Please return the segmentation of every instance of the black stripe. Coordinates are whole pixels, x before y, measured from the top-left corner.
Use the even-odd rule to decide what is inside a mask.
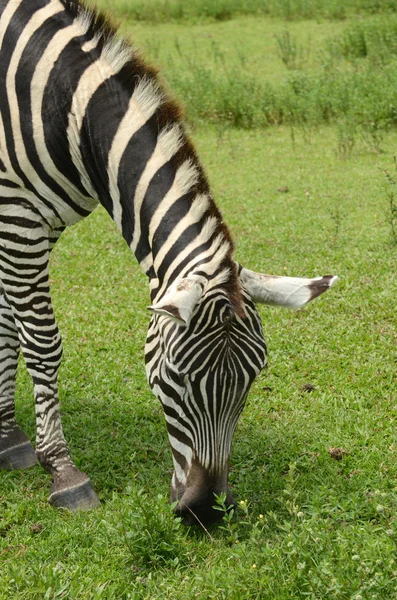
[[[8,179],[4,179],[0,178],[0,185],[5,186],[9,188],[19,188],[20,186],[16,183]],[[3,165],[4,166],[2,162],[0,160],[1,165]],[[4,167],[4,171],[5,169],[5,167]]]
[[[41,228],[42,224],[38,221],[34,221],[25,217],[13,216],[2,214],[1,218],[1,222],[5,224],[5,223],[12,224],[19,227],[26,229],[32,229]]]
[[[134,206],[133,202],[136,189],[145,168],[156,147],[158,134],[158,126],[156,113],[131,137],[122,158],[120,164],[118,183],[120,189],[124,200],[123,206],[122,229],[123,236],[129,245],[131,244],[134,230]],[[146,256],[148,252],[139,259],[137,253],[136,254],[138,261]]]
[[[173,236],[173,230],[178,224],[188,213],[191,207],[194,194],[192,193],[188,193],[176,200],[164,216],[161,221],[153,237],[152,244],[152,250],[154,257],[160,251],[163,245],[167,242],[168,238]]]
[[[183,471],[186,471],[187,466],[187,462],[185,457],[179,452],[176,449],[172,448],[173,455],[175,459],[178,463]]]
[[[72,18],[63,12],[48,19],[44,23],[31,37],[25,48],[18,66],[15,83],[21,122],[21,131],[27,155],[40,180],[78,214],[82,216],[87,216],[89,212],[71,200],[68,194],[63,188],[45,169],[39,158],[34,139],[31,106],[31,82],[37,65],[53,36],[72,23]],[[42,117],[44,121],[51,119],[51,114],[47,115],[43,110]],[[63,88],[57,90],[58,95]],[[63,79],[65,80],[65,73]]]
[[[9,296],[11,294],[15,298],[25,298],[27,294],[31,293],[32,294],[36,292],[36,289],[39,294],[49,293],[48,277],[47,273],[43,273],[37,281],[33,282],[30,286],[30,291],[19,291],[15,290],[12,292],[8,292]],[[19,285],[22,287],[29,286],[29,281],[25,282],[16,281],[15,278],[8,279],[7,277],[4,277],[4,273],[6,273],[6,269],[2,268],[2,282],[7,288],[7,285],[13,286],[17,287]],[[48,301],[45,297],[41,300]],[[24,275],[24,277],[29,278]]]
[[[39,244],[47,240],[48,240],[48,236],[43,236],[36,239],[30,239],[26,237],[27,236],[22,237],[15,233],[11,233],[2,231],[0,231],[0,239],[7,240],[11,241],[22,246],[34,246]],[[9,249],[6,250],[9,252]]]
[[[195,223],[189,226],[179,237],[171,247],[165,256],[161,264],[157,270],[157,275],[160,281],[163,281],[166,272],[169,267],[178,256],[183,249],[198,236],[204,223]],[[191,251],[189,255],[173,270],[172,277],[173,280],[179,275],[186,265],[190,261],[204,252],[211,246],[211,240],[206,243],[199,246],[195,249]]]
[[[2,89],[0,96],[0,111],[2,116],[8,155],[14,171],[20,178],[23,182],[26,189],[32,192],[59,218],[59,215],[52,205],[35,190],[33,186],[20,167],[16,156],[14,142],[9,105],[6,90],[6,78],[9,65],[11,59],[17,42],[25,27],[35,11],[49,4],[50,0],[37,0],[34,4],[29,0],[24,0],[15,13],[7,30],[4,36],[0,54],[0,85]]]
[[[26,267],[30,268],[32,260],[45,257],[48,252],[47,248],[37,251],[32,251],[30,248],[28,254],[23,249],[22,251],[11,248],[7,248],[6,251],[0,246],[0,254],[1,260],[12,266],[16,268],[21,268],[21,270],[25,269]],[[24,264],[15,263],[9,256],[16,258],[24,259],[30,261]]]
[[[140,214],[141,234],[140,239],[135,252],[136,256],[139,262],[153,250],[149,244],[149,227],[152,218],[159,205],[173,184],[175,177],[175,167],[174,169],[170,160],[157,171],[150,182],[142,204]]]
[[[183,432],[182,431],[175,427],[167,421],[166,420],[167,429],[170,435],[171,435],[179,441],[184,444],[191,448],[192,446],[192,440]]]
[[[8,27],[3,38],[3,42],[1,48],[0,72],[5,73],[8,69],[9,63],[14,52],[15,47],[24,29],[34,13],[45,6],[49,4],[51,0],[36,0],[33,3],[32,0],[23,0],[13,15]]]
[[[81,130],[80,149],[83,159],[85,168],[101,203],[113,218],[113,205],[109,190],[109,183],[107,171],[108,155],[115,135],[127,109],[130,98],[130,94],[117,85],[117,76],[115,75],[102,83],[95,92],[89,102],[83,121]],[[130,190],[132,194],[134,190]]]
[[[0,198],[0,205],[15,205],[24,208],[38,216],[39,222],[44,220],[40,211],[34,206],[32,202],[23,197],[13,196],[15,197],[6,197]]]
[[[80,79],[86,69],[95,60],[97,53],[96,49],[89,53],[82,52],[81,46],[89,37],[85,36],[74,39],[67,45],[58,58],[51,72],[44,92],[42,108],[42,116],[46,146],[57,168],[83,195],[87,195],[87,191],[82,184],[79,173],[72,160],[67,138],[68,116],[71,110],[72,100]]]

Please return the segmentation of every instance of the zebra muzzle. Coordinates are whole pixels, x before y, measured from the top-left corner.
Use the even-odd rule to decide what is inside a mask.
[[[216,508],[216,500],[215,496],[226,492],[226,497],[225,504],[227,508],[236,506],[236,503],[227,485],[227,471],[219,476],[213,475],[200,465],[196,463],[191,466],[185,487],[174,479],[171,488],[171,497],[172,501],[179,500],[175,508],[175,512],[176,516],[181,517],[184,525],[208,525],[220,520],[224,513]]]

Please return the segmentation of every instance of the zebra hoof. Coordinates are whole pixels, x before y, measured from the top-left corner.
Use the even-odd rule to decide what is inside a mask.
[[[22,430],[17,426],[0,439],[0,469],[5,470],[24,469],[35,465],[38,461],[33,447],[29,440]]]
[[[49,497],[49,501],[55,508],[63,508],[71,511],[88,510],[94,509],[100,505],[99,499],[88,477],[87,480],[76,485],[56,491],[52,492]]]
[[[9,448],[0,452],[0,469],[5,470],[23,469],[31,467],[38,463],[34,449],[30,442],[26,442],[10,448]]]

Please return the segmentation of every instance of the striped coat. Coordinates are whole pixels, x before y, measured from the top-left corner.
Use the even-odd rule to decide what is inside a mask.
[[[148,277],[152,314],[146,346],[146,364],[149,384],[163,404],[175,467],[171,491],[186,522],[213,520],[213,492],[227,491],[227,473],[233,432],[252,381],[266,362],[266,347],[255,302],[299,307],[329,288],[335,278],[300,279],[263,276],[243,268],[234,261],[232,239],[215,204],[202,167],[181,122],[178,106],[166,96],[155,73],[131,46],[121,39],[104,17],[73,0],[0,0],[0,354],[3,366],[0,375],[0,468],[25,468],[38,460],[52,475],[51,503],[72,509],[93,507],[99,502],[87,476],[74,466],[62,431],[57,390],[57,377],[63,348],[51,304],[48,275],[49,252],[65,228],[87,216],[99,203],[104,206]],[[14,414],[15,369],[20,348],[33,380],[37,422],[36,451],[18,426]]]

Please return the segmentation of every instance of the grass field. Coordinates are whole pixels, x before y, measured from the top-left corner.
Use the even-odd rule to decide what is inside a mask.
[[[223,102],[230,88],[211,88],[207,113],[199,111],[200,75],[190,81],[191,96],[182,97],[195,141],[213,186],[214,194],[236,241],[236,259],[253,270],[290,275],[338,274],[341,280],[331,291],[304,310],[295,312],[259,308],[269,349],[269,368],[256,380],[235,436],[229,481],[240,506],[236,515],[207,532],[183,527],[172,516],[168,495],[172,462],[161,408],[147,386],[142,351],[148,322],[148,285],[135,260],[102,209],[66,232],[54,250],[51,273],[54,305],[64,342],[64,358],[59,381],[64,429],[77,465],[90,476],[102,502],[98,511],[75,515],[53,510],[46,502],[51,478],[40,468],[0,474],[0,600],[125,600],[190,600],[194,598],[236,600],[373,600],[397,598],[397,413],[396,240],[397,202],[384,170],[397,180],[393,158],[397,148],[397,135],[392,118],[373,127],[343,109],[328,119],[291,119],[261,123],[227,118],[211,109],[211,101]],[[192,16],[162,24],[126,18],[122,26],[163,69],[177,95],[183,92],[181,68],[190,62],[192,76],[202,68],[221,81],[225,73],[224,65],[261,86],[272,85],[276,103],[286,99],[277,94],[291,75],[311,78],[314,88],[324,75],[321,51],[331,55],[331,40],[346,41],[358,22],[369,31],[373,23],[392,23],[393,14],[374,14],[363,1],[357,18],[282,21],[283,15],[243,15],[236,11],[229,20]],[[333,49],[335,77],[372,71],[381,83],[395,63],[380,59],[378,50],[353,58]],[[21,363],[17,403],[19,423],[34,439],[34,418],[31,383]],[[287,66],[281,55],[288,36],[299,43],[295,65]],[[379,109],[376,85],[369,85],[364,103],[373,114]],[[235,88],[231,113],[237,115],[241,85]],[[356,3],[345,3],[354,16]]]

